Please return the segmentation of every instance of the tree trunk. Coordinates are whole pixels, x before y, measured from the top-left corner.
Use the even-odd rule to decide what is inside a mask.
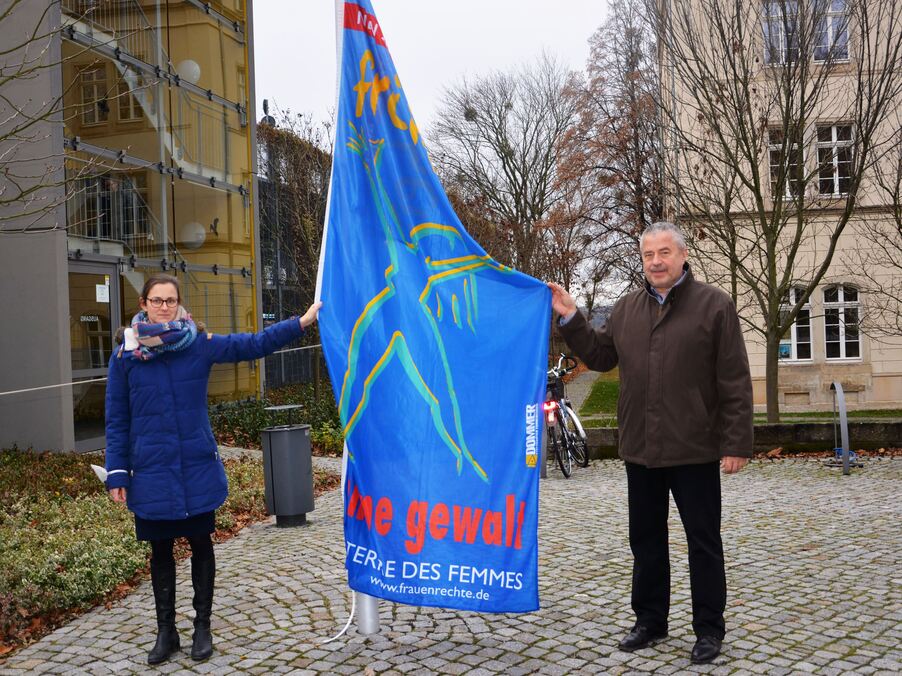
[[[776,423],[780,421],[780,416],[778,396],[778,372],[780,336],[769,332],[767,336],[766,351],[766,401],[767,423]]]

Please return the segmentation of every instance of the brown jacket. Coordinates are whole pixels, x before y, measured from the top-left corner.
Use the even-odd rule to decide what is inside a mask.
[[[689,270],[684,280],[670,291],[663,306],[652,296],[649,287],[634,291],[617,302],[605,327],[593,331],[580,312],[559,329],[571,349],[593,370],[609,371],[619,364],[620,392],[618,404],[619,454],[623,460],[651,467],[660,467],[717,461],[724,456],[751,457],[753,446],[753,400],[748,358],[735,307],[729,295],[714,287],[695,280]]]

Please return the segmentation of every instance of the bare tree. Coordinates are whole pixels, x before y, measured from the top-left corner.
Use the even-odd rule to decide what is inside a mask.
[[[877,181],[887,208],[884,213],[862,218],[860,228],[861,238],[845,257],[847,267],[856,270],[869,300],[862,316],[862,329],[877,340],[887,336],[902,336],[902,138],[895,141],[896,153],[884,159],[877,174]],[[897,136],[902,136],[902,121],[896,123]]]
[[[54,199],[48,187],[60,185],[60,160],[43,151],[47,144],[41,143],[51,135],[50,125],[60,120],[61,97],[25,98],[20,94],[30,83],[38,81],[51,69],[59,64],[59,55],[53,49],[58,27],[51,25],[50,16],[53,3],[46,3],[36,11],[35,2],[26,4],[25,0],[3,0],[0,4],[0,32],[4,36],[0,54],[0,168],[0,228],[15,219],[19,225],[42,215]],[[42,149],[36,153],[32,150],[37,147]]]
[[[590,39],[590,54],[585,85],[578,93],[578,121],[567,137],[567,145],[581,149],[582,161],[575,164],[591,183],[597,203],[586,215],[596,227],[596,236],[601,239],[594,268],[587,276],[592,285],[598,285],[610,277],[609,281],[641,283],[641,263],[638,253],[638,237],[645,228],[662,217],[663,199],[661,179],[661,138],[657,105],[658,75],[654,36],[636,4],[622,0],[610,2],[607,20]]]
[[[277,125],[259,123],[257,129],[261,201],[261,237],[264,250],[264,288],[276,290],[286,316],[303,312],[315,292],[317,262],[321,244],[331,167],[331,128],[329,124],[315,123],[309,115],[293,114],[288,111],[278,114]]]
[[[564,95],[574,76],[548,55],[514,73],[495,73],[486,77],[464,82],[446,91],[435,126],[430,135],[432,157],[447,188],[461,200],[477,207],[487,221],[500,232],[489,240],[497,248],[489,252],[498,259],[527,273],[541,276],[543,222],[563,204],[564,196],[558,176],[562,138],[575,120],[574,98]]]
[[[37,2],[26,0],[0,0],[0,33],[4,37],[0,49],[0,232],[38,232],[69,227],[77,223],[55,218],[54,211],[65,201],[84,189],[78,179],[91,175],[100,162],[96,159],[78,160],[66,157],[62,140],[63,129],[68,120],[80,114],[79,106],[66,101],[78,82],[74,80],[55,87],[51,84],[68,59],[78,59],[91,51],[86,47],[75,47],[66,58],[62,55],[61,12],[64,4],[66,15],[74,22],[91,22],[100,3],[77,3],[72,0]],[[135,93],[123,93],[117,80],[94,105],[108,108],[110,102],[121,96],[129,96]],[[105,169],[115,172],[119,167],[113,166]],[[155,83],[145,83],[142,87],[150,87]],[[94,63],[102,63],[98,56]]]
[[[735,0],[646,0],[649,20],[659,39],[662,76],[659,105],[667,127],[667,179],[671,211],[693,235],[696,257],[708,279],[729,288],[748,327],[762,338],[766,351],[767,420],[778,421],[778,366],[780,342],[832,265],[841,236],[856,216],[873,205],[873,168],[899,144],[893,133],[902,85],[902,4],[897,0],[771,0],[748,2]]]

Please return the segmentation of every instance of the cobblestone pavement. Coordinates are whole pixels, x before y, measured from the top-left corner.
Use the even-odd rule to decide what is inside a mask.
[[[631,626],[629,603],[630,561],[626,528],[625,474],[619,461],[599,461],[565,481],[556,471],[542,485],[540,520],[540,611],[522,615],[492,615],[381,604],[382,633],[366,638],[353,630],[334,643],[321,642],[341,629],[350,611],[342,558],[340,495],[334,491],[320,498],[306,528],[278,529],[269,523],[251,527],[216,549],[219,569],[213,630],[216,650],[210,662],[193,664],[184,647],[190,644],[189,568],[186,562],[179,567],[178,615],[184,650],[158,671],[165,673],[449,673],[453,674],[676,673],[825,673],[898,674],[902,669],[902,549],[901,460],[876,459],[847,478],[813,460],[755,461],[742,474],[724,479],[724,530],[729,590],[726,651],[712,666],[692,667],[687,659],[692,640],[685,538],[672,509],[673,599],[668,640],[632,655],[618,651],[615,644]],[[150,585],[146,583],[110,609],[95,609],[0,664],[1,673],[146,673],[145,656],[153,640],[154,625]]]

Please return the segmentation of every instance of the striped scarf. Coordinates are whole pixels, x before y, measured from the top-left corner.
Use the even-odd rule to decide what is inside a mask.
[[[139,312],[132,320],[130,328],[126,329],[124,333],[126,350],[132,350],[132,358],[142,361],[150,361],[165,352],[185,350],[195,340],[197,333],[197,328],[189,313],[185,310],[183,306],[179,306],[176,317],[173,321],[162,323],[150,323],[145,311]]]

